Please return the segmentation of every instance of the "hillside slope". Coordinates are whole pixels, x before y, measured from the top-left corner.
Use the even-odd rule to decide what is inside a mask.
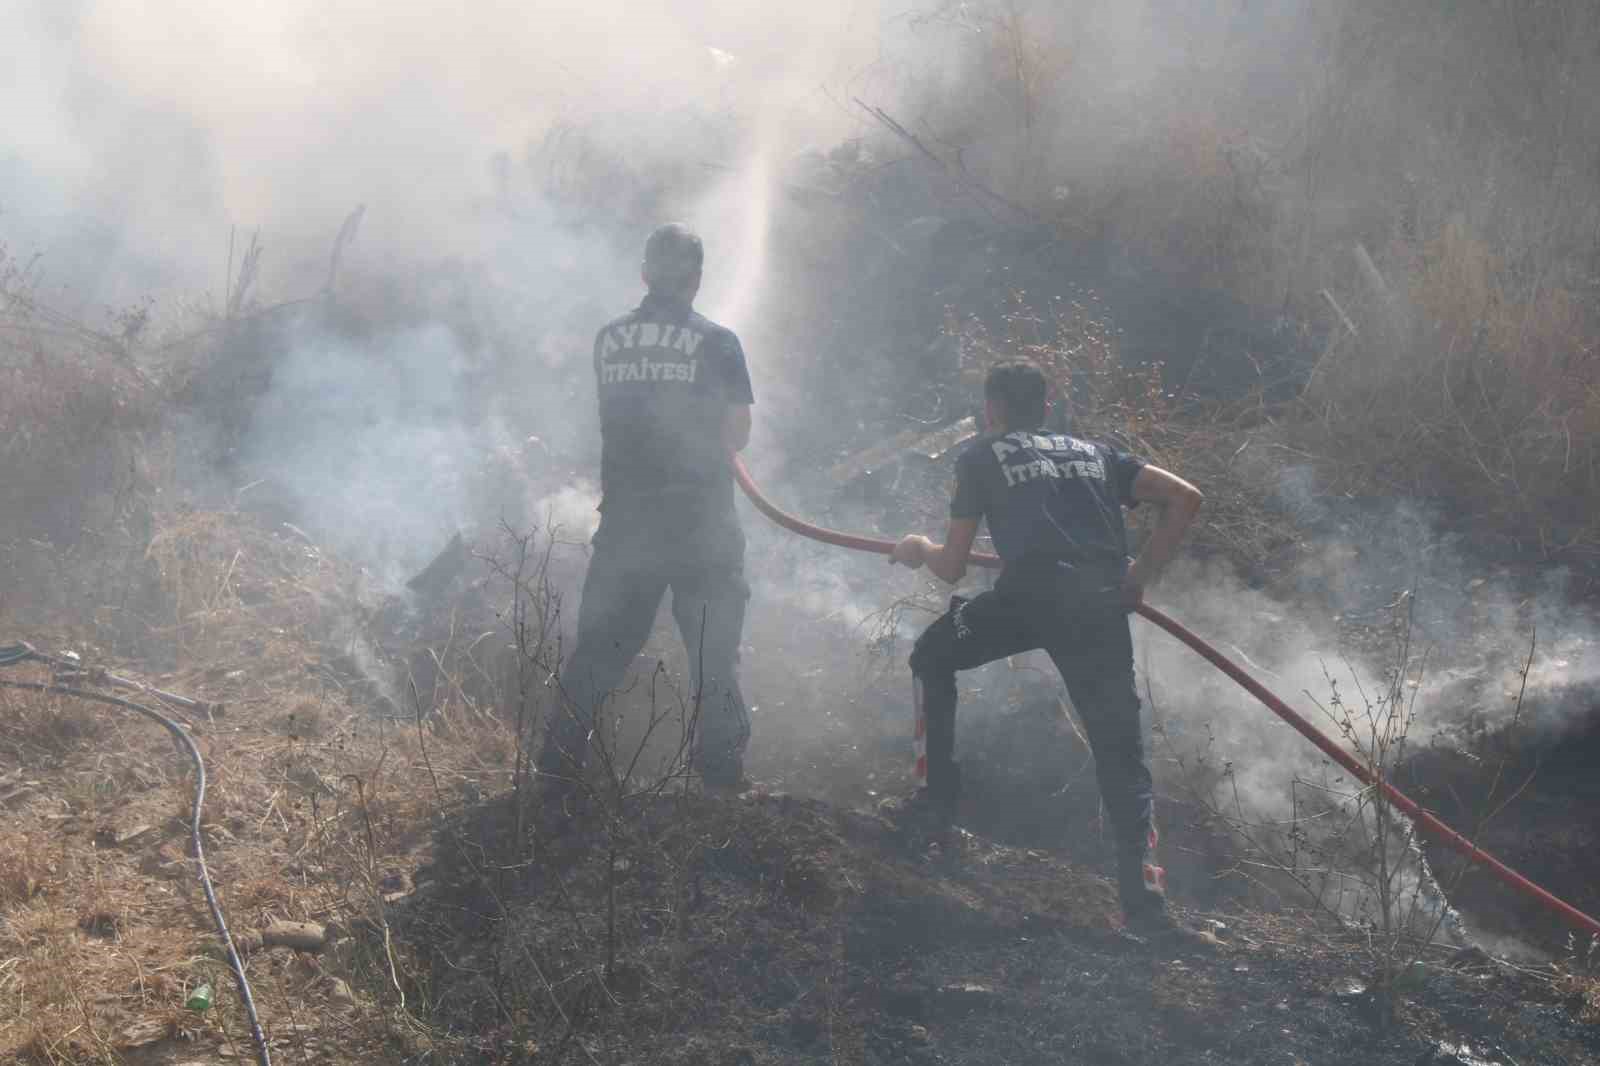
[[[187,525],[191,547],[203,536],[238,547],[188,556],[219,559],[237,593],[191,619],[181,670],[162,669],[159,653],[114,657],[68,630],[28,633],[158,685],[218,702],[212,714],[185,716],[213,777],[205,821],[209,863],[247,962],[276,1061],[344,1063],[1261,1063],[1584,1063],[1600,1059],[1583,987],[1466,954],[1431,949],[1393,1029],[1376,1028],[1367,991],[1372,958],[1363,935],[1296,912],[1188,912],[1218,943],[1174,952],[1120,935],[1112,891],[1091,853],[1008,846],[969,832],[941,851],[900,834],[854,791],[840,802],[759,793],[719,800],[665,786],[616,804],[601,798],[573,819],[536,812],[517,789],[515,723],[470,698],[472,657],[453,656],[431,620],[393,603],[363,615],[348,571],[292,534],[233,514]],[[0,689],[0,851],[0,1059],[32,1064],[249,1061],[253,1052],[183,845],[190,780],[166,736],[144,721],[56,696]],[[362,653],[402,631],[441,651],[432,712],[408,713],[361,672]],[[488,617],[470,589],[441,613],[463,634]],[[313,951],[270,945],[275,922],[313,922]],[[196,985],[210,983],[217,1004],[203,1014],[183,1007]],[[757,741],[755,766],[781,767],[791,755]],[[838,779],[864,776],[865,764],[836,749]],[[43,682],[49,675],[30,667],[4,676]]]

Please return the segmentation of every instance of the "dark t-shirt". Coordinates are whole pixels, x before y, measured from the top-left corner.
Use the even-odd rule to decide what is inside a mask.
[[[743,350],[735,334],[682,305],[647,296],[640,306],[603,327],[596,336],[594,355],[602,437],[602,511],[616,504],[684,504],[697,508],[732,504],[731,464],[722,441],[722,425],[729,406],[753,404],[752,388]]]
[[[1136,506],[1131,488],[1145,461],[1107,445],[1057,433],[1037,430],[980,436],[957,460],[957,484],[950,511],[953,518],[985,518],[998,555],[1010,566],[1025,560],[1060,560],[1118,566],[1127,555],[1127,534],[1121,508]]]

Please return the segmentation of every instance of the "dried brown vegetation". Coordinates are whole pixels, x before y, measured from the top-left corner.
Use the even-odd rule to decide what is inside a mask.
[[[321,955],[256,945],[250,964],[275,1046],[290,1061],[711,1061],[961,1061],[1306,1060],[1365,1031],[1325,989],[1369,954],[1296,918],[1227,915],[1240,937],[1220,964],[1133,965],[1110,940],[1107,886],[1081,863],[975,840],[963,870],[900,853],[880,821],[797,799],[717,804],[674,787],[638,790],[627,772],[599,782],[600,809],[566,838],[533,823],[524,774],[561,628],[554,617],[498,618],[482,581],[418,620],[304,531],[239,511],[239,485],[185,504],[169,413],[214,402],[229,433],[245,418],[262,365],[223,351],[228,332],[200,322],[165,377],[140,308],[98,331],[54,314],[35,295],[28,266],[0,257],[0,626],[226,707],[189,721],[214,777],[204,825],[229,917],[243,934],[282,919],[333,924],[339,932]],[[1315,470],[1320,491],[1440,500],[1464,527],[1542,556],[1588,561],[1600,547],[1600,388],[1595,115],[1594,12],[1578,2],[1483,5],[1324,4],[1301,40],[1308,72],[1294,108],[1251,100],[1227,59],[1259,39],[1198,41],[1195,61],[1098,114],[1114,77],[1078,6],[996,2],[952,5],[928,25],[954,26],[983,93],[933,101],[916,124],[874,111],[868,148],[933,175],[878,194],[882,168],[856,145],[828,164],[847,178],[787,223],[842,242],[898,200],[967,226],[960,276],[936,294],[969,384],[989,359],[1025,353],[1048,367],[1088,430],[1117,438],[1201,483],[1209,496],[1199,549],[1267,569],[1297,548],[1299,529],[1271,495],[1285,465]],[[0,1057],[51,1066],[249,1049],[184,848],[188,771],[153,727],[59,697],[0,691]],[[1592,1030],[1522,1008],[1553,997],[1586,1026],[1597,1014],[1594,979],[1576,962],[1552,983],[1487,969],[1494,986],[1450,972],[1416,1024],[1522,1026],[1536,1050],[1593,1048]],[[638,173],[582,131],[562,126],[530,158],[541,195],[585,222],[607,214],[619,188],[653,210],[672,181]],[[867,392],[857,358],[923,378],[921,353],[859,343],[846,326],[895,318],[873,277],[828,246],[817,306],[842,306],[815,360],[841,391]],[[1198,293],[1231,310],[1161,360],[1131,361],[1116,315],[1082,278],[1131,275],[1155,297]],[[904,784],[854,721],[808,781]],[[1074,267],[1073,283],[1018,293],[1005,259],[1026,241]],[[1299,1028],[1222,1025],[1273,1003]],[[202,1015],[181,1006],[201,980],[218,990],[218,1007]],[[839,665],[785,664],[796,688]],[[615,752],[640,735],[643,713],[620,720]],[[1416,1062],[1415,1049],[1376,1048],[1368,1062]],[[917,280],[897,247],[879,269]],[[241,275],[223,325],[249,310]],[[421,299],[375,313],[426,318]]]
[[[0,485],[0,543],[29,537],[71,548],[86,536],[101,536],[124,517],[135,496],[155,485],[150,463],[161,454],[154,439],[162,424],[162,397],[131,359],[126,341],[61,318],[35,300],[30,272],[0,245],[0,427],[0,461],[7,473]]]
[[[1212,458],[1245,442],[1297,450],[1250,472],[1270,480],[1277,465],[1317,465],[1325,491],[1434,501],[1470,536],[1568,562],[1593,562],[1597,548],[1600,306],[1600,204],[1591,181],[1600,134],[1594,109],[1580,103],[1600,91],[1600,15],[1576,0],[1504,5],[1399,5],[1353,0],[1232,21],[1166,12],[1153,28],[1089,6],[995,2],[942,6],[923,31],[950,44],[989,91],[955,99],[929,87],[917,124],[887,128],[937,162],[973,207],[1054,232],[1080,305],[1064,315],[1048,277],[1028,276],[1023,336],[1008,292],[967,293],[962,315],[980,315],[991,335],[1081,375],[1095,376],[1101,351],[1153,302],[1195,307],[1171,341],[1140,341],[1140,367],[1167,362],[1166,402],[1135,405],[1155,422],[1184,409],[1183,436],[1147,442],[1199,461],[1201,475],[1226,474]],[[1136,293],[1094,338],[1080,336],[1087,291],[1110,287],[1118,276],[1135,278]],[[1184,64],[1127,73],[1119,34],[1160,46],[1176,35]],[[1229,539],[1255,553],[1279,539],[1267,531],[1236,528]]]

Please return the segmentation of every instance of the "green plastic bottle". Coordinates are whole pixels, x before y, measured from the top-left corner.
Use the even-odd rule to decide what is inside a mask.
[[[212,1007],[213,997],[212,989],[209,983],[202,983],[194,988],[190,993],[185,1003],[186,1008],[197,1013],[201,1013]]]

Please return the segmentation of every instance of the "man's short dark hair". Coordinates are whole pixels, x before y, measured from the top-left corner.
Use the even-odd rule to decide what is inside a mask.
[[[1036,364],[1023,360],[996,363],[988,372],[984,388],[986,398],[998,401],[1004,410],[1008,429],[1030,429],[1039,427],[1044,423],[1046,414],[1047,383],[1044,375]]]
[[[662,225],[652,232],[646,242],[644,254],[644,270],[653,280],[651,285],[662,284],[673,286],[698,276],[703,266],[704,256],[703,244],[700,237],[684,224],[675,222]]]

